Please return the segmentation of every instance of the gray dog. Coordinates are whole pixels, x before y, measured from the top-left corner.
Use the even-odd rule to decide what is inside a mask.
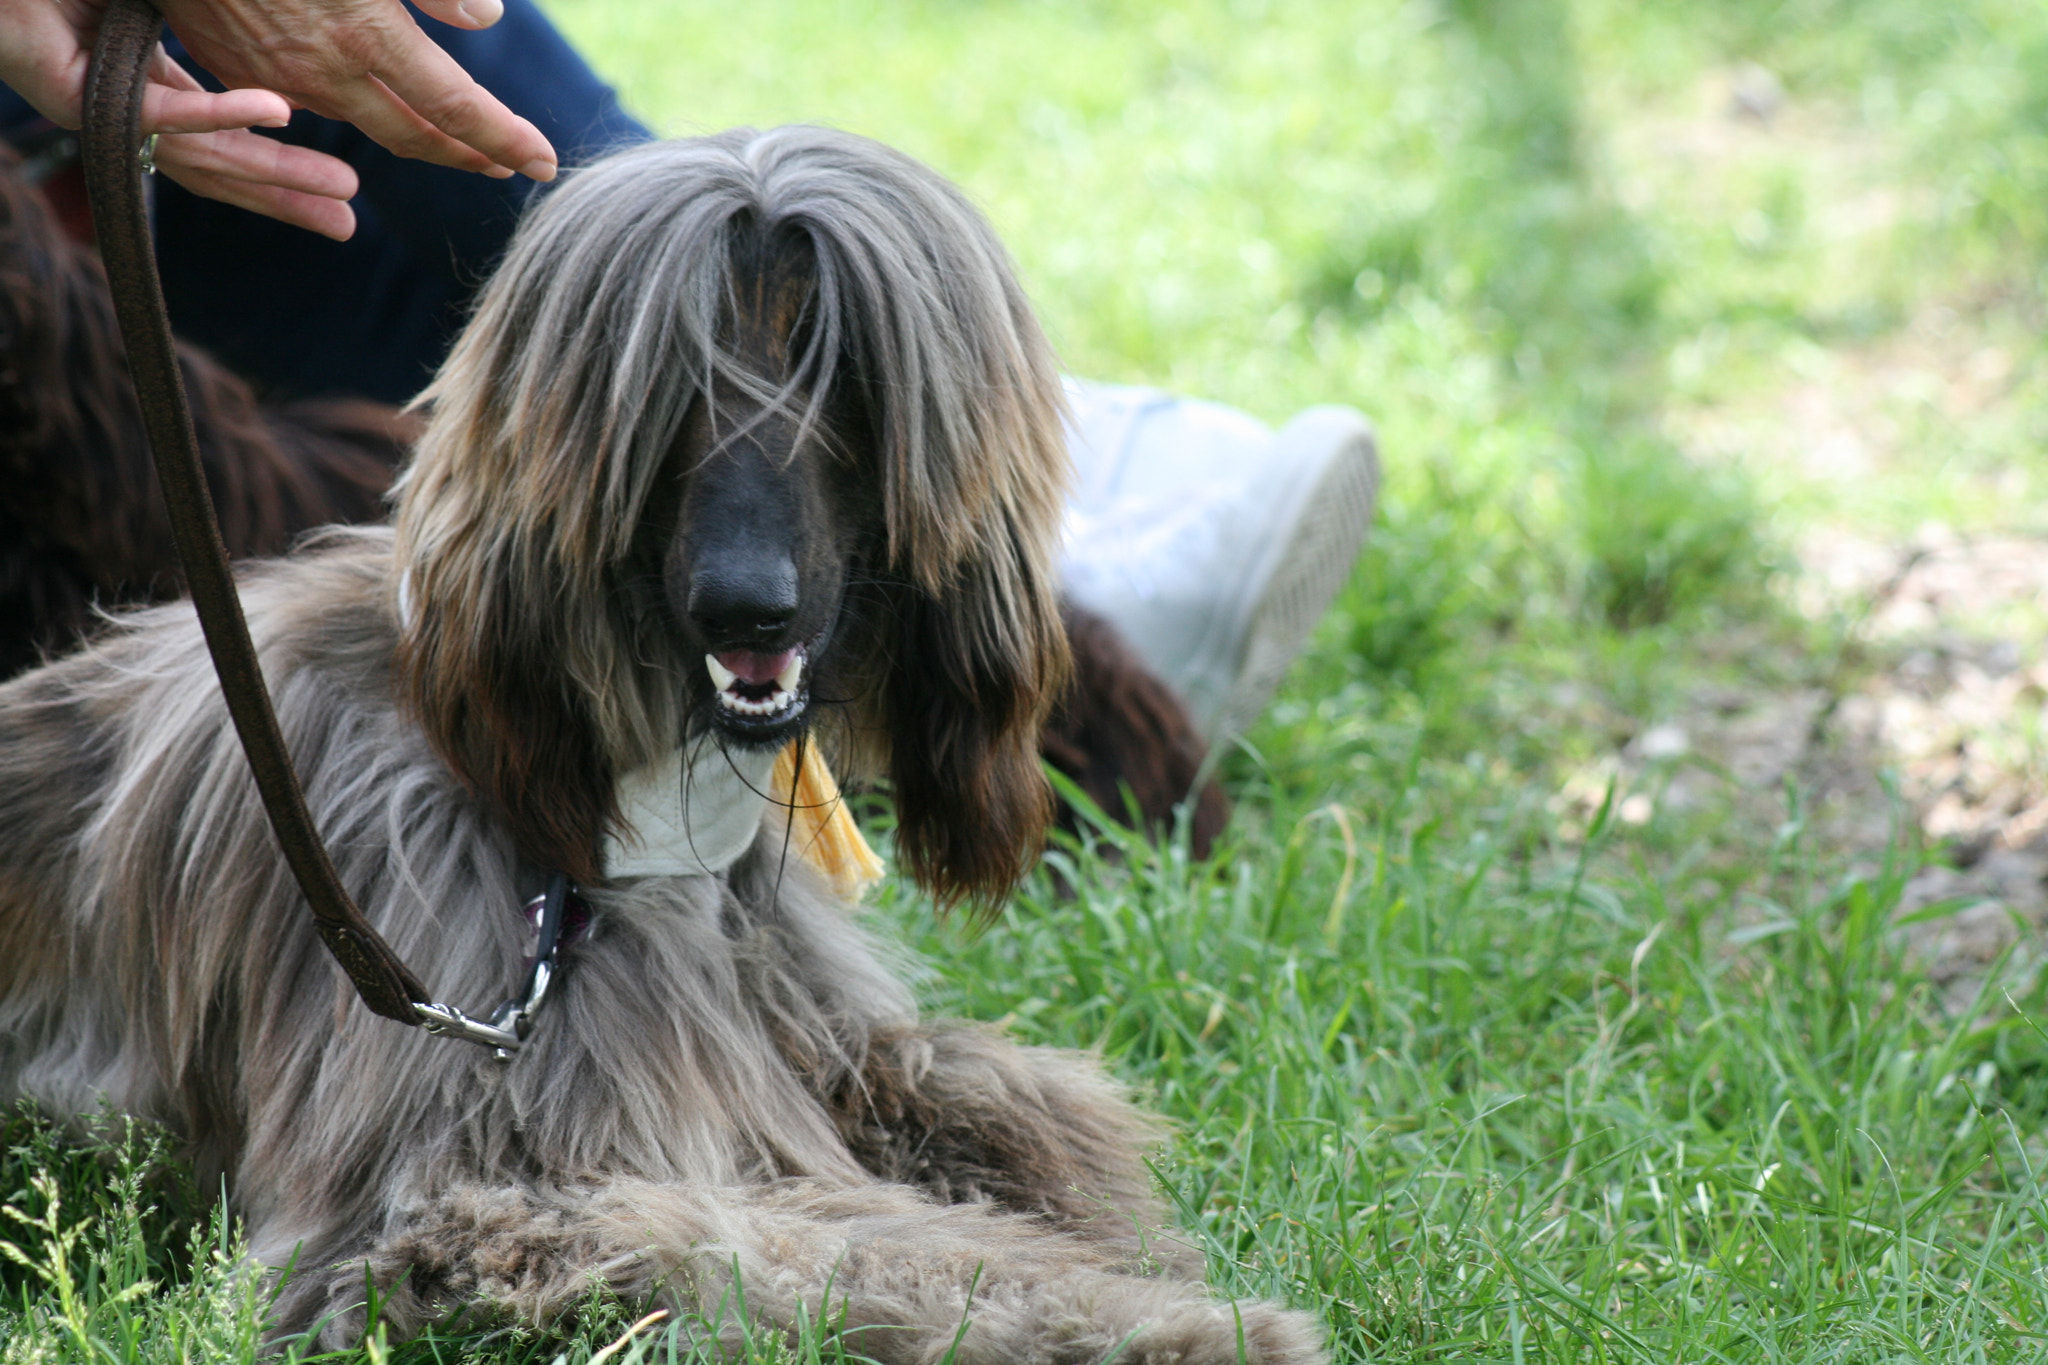
[[[241,575],[247,612],[314,815],[356,900],[440,999],[479,1000],[520,974],[534,889],[566,873],[582,898],[553,999],[513,1061],[373,1018],[324,955],[268,830],[188,607],[124,616],[85,651],[0,686],[0,1092],[80,1115],[109,1102],[181,1133],[207,1178],[224,1178],[263,1263],[295,1261],[277,1323],[343,1345],[362,1331],[365,1268],[401,1334],[467,1310],[547,1322],[602,1285],[711,1314],[739,1277],[748,1313],[783,1331],[805,1318],[842,1324],[854,1351],[885,1362],[936,1361],[968,1320],[959,1361],[1320,1361],[1319,1332],[1300,1313],[1209,1299],[1160,1223],[1141,1154],[1158,1130],[1080,1055],[1020,1047],[974,1025],[924,1023],[838,889],[802,853],[794,798],[777,807],[770,770],[791,751],[893,789],[900,861],[941,902],[991,907],[1038,854],[1048,814],[1036,733],[1067,666],[1051,560],[1065,473],[1055,369],[998,242],[956,190],[900,154],[844,134],[792,129],[635,148],[575,175],[528,218],[452,356],[423,399],[428,424],[387,528],[335,532]]]

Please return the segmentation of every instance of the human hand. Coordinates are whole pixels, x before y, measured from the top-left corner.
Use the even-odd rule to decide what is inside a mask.
[[[284,126],[292,108],[282,96],[262,89],[210,93],[159,47],[147,75],[142,107],[141,130],[160,134],[156,155],[158,168],[195,192],[292,222],[337,239],[349,237],[355,220],[347,202],[357,191],[357,177],[344,162],[310,150],[287,146],[245,131],[254,126]],[[105,0],[0,0],[0,77],[46,117],[64,127],[78,129],[91,50],[105,7]]]
[[[347,202],[359,189],[355,172],[338,158],[254,135],[246,129],[287,123],[294,103],[352,121],[393,151],[501,176],[520,170],[542,181],[554,176],[554,153],[544,136],[489,95],[435,45],[395,0],[175,0],[163,6],[194,55],[225,82],[247,82],[249,71],[268,70],[290,89],[247,88],[211,93],[159,48],[147,76],[141,130],[161,134],[155,154],[157,168],[195,193],[241,206],[340,240],[352,235],[355,217]],[[86,70],[107,0],[0,0],[0,78],[49,118],[65,127],[79,127]],[[501,0],[442,0],[425,0],[422,9],[458,27],[483,28],[502,14]],[[247,59],[235,57],[231,44],[253,44]],[[416,111],[402,91],[421,102],[428,113]]]
[[[474,80],[424,33],[399,0],[156,0],[193,58],[225,84],[278,92],[300,107],[353,124],[393,153],[500,177],[518,173],[543,181],[554,178],[555,151],[535,126],[514,114]],[[503,15],[502,0],[419,0],[421,10],[454,27],[486,28]]]

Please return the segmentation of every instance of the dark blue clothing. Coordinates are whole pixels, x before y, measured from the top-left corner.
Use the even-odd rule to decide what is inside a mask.
[[[356,234],[345,244],[188,192],[160,175],[154,179],[155,240],[171,318],[180,335],[207,348],[230,367],[281,395],[354,394],[399,404],[422,387],[458,330],[470,297],[502,251],[524,201],[540,187],[522,177],[500,180],[395,156],[350,125],[299,110],[286,129],[257,131],[334,155],[353,166],[360,178]],[[425,32],[510,109],[534,123],[553,145],[564,167],[583,163],[615,147],[651,137],[529,0],[506,0],[504,17],[490,29],[469,32],[416,14]],[[33,111],[0,86],[0,131],[21,124]],[[220,88],[172,41],[171,52],[212,88]]]

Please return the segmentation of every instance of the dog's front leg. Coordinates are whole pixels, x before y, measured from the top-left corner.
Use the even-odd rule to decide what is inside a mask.
[[[1106,1360],[1214,1365],[1310,1365],[1323,1359],[1317,1328],[1306,1316],[1263,1303],[1219,1304],[1195,1285],[1125,1274],[1113,1249],[1031,1217],[981,1206],[939,1205],[900,1185],[835,1186],[809,1180],[724,1188],[631,1181],[580,1191],[473,1187],[451,1191],[414,1212],[401,1230],[367,1256],[368,1277],[381,1290],[386,1328],[405,1336],[459,1311],[539,1323],[559,1322],[597,1286],[630,1303],[657,1302],[686,1314],[685,1330],[739,1358],[749,1336],[793,1334],[804,1321],[838,1333],[852,1351],[888,1365],[925,1365],[954,1351],[956,1365],[1025,1361],[1090,1365]],[[331,1268],[325,1312],[362,1299],[365,1262]],[[350,1346],[364,1328],[357,1308],[331,1319],[324,1344]]]
[[[882,1179],[913,1185],[948,1203],[993,1202],[1013,1211],[1046,1215],[1074,1235],[1091,1239],[1135,1266],[1200,1274],[1200,1258],[1160,1228],[1166,1220],[1142,1157],[1164,1137],[1159,1121],[1141,1111],[1084,1054],[1021,1046],[984,1027],[942,1023],[875,1033],[858,1077],[845,1081],[829,1099],[842,1137],[863,1167]]]

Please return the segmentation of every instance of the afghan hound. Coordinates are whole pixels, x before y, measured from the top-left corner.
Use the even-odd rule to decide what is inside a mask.
[[[96,625],[95,608],[175,597],[182,583],[103,274],[92,250],[68,238],[50,207],[20,173],[19,159],[0,144],[0,516],[0,680],[79,642]],[[299,535],[324,524],[378,521],[393,472],[419,428],[416,415],[362,399],[320,399],[268,404],[199,348],[183,345],[180,357],[210,484],[219,502],[225,543],[235,558],[280,554]],[[1205,858],[1230,814],[1228,801],[1215,779],[1195,783],[1207,750],[1181,700],[1132,653],[1109,622],[1068,601],[1061,606],[1077,668],[1046,723],[1041,754],[1107,814],[1155,834],[1167,833],[1186,804],[1191,850]],[[1072,835],[1085,832],[1084,817],[1060,801],[1056,821]]]
[[[956,189],[905,156],[851,135],[796,128],[636,147],[576,173],[529,215],[423,403],[426,425],[396,491],[393,527],[335,530],[239,574],[247,614],[314,817],[354,898],[439,999],[480,1000],[522,973],[533,893],[561,873],[575,879],[582,908],[545,1013],[511,1061],[371,1016],[327,958],[266,825],[189,607],[150,607],[119,618],[85,648],[0,686],[0,1094],[83,1115],[110,1103],[181,1133],[205,1180],[223,1179],[262,1264],[294,1267],[275,1302],[276,1326],[345,1345],[364,1330],[366,1276],[396,1334],[462,1314],[554,1321],[592,1287],[712,1315],[738,1283],[747,1313],[778,1331],[824,1321],[863,1356],[901,1362],[958,1361],[1319,1361],[1319,1332],[1299,1312],[1208,1298],[1162,1220],[1141,1155],[1161,1130],[1083,1055],[1017,1045],[972,1023],[920,1021],[908,992],[766,790],[777,755],[805,751],[894,791],[899,861],[940,903],[992,907],[1037,855],[1049,815],[1037,734],[1069,668],[1052,567],[1065,464],[1054,363],[995,237]]]
[[[163,510],[107,287],[93,252],[68,238],[48,205],[20,173],[19,158],[0,143],[0,679],[81,638],[93,624],[93,607],[173,596],[180,585],[168,520]],[[180,347],[180,358],[210,483],[216,491],[224,537],[237,555],[281,554],[299,532],[324,523],[374,520],[382,514],[382,495],[417,423],[387,406],[344,399],[261,405],[247,385],[194,347]]]

